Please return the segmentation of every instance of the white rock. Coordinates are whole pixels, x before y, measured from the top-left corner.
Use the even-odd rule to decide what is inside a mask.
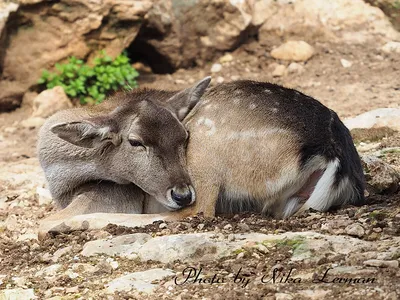
[[[352,62],[345,59],[340,59],[341,64],[344,68],[348,68],[351,67],[353,63]]]
[[[349,225],[345,228],[345,230],[347,234],[352,236],[363,237],[365,233],[365,231],[363,227],[359,224],[358,223],[354,223]]]
[[[344,123],[348,129],[360,128],[387,127],[400,131],[400,108],[379,108],[359,115],[355,117],[350,119],[344,120]]]
[[[283,293],[275,293],[275,300],[292,300],[293,298],[293,296],[289,294]]]
[[[283,65],[278,64],[273,71],[272,74],[273,77],[281,77],[285,75],[286,71],[286,67]]]
[[[220,76],[218,76],[216,80],[216,82],[220,84],[224,82],[225,81],[224,77]]]
[[[21,126],[25,128],[38,128],[42,126],[44,124],[45,120],[44,118],[40,117],[31,117],[29,118],[20,122]]]
[[[400,54],[400,42],[399,42],[392,41],[388,42],[381,48],[383,52],[390,53],[396,53]]]
[[[38,235],[35,233],[26,233],[24,234],[23,234],[18,237],[17,242],[21,242],[31,240],[38,240]]]
[[[299,73],[299,74],[304,72],[304,66],[298,63],[294,62],[290,63],[287,69],[288,73]]]
[[[60,110],[70,108],[73,106],[71,102],[65,93],[62,87],[57,86],[53,88],[42,92],[33,100],[33,110],[32,117],[37,117],[46,118],[50,116],[56,112]]]
[[[399,262],[396,260],[387,260],[389,261],[384,260],[372,259],[373,260],[368,260],[363,262],[364,265],[368,266],[381,267],[385,268],[389,267],[394,268],[398,268],[399,266]]]
[[[271,56],[276,59],[286,60],[299,61],[307,61],[313,56],[314,52],[314,48],[310,45],[304,41],[289,41],[276,48],[271,51]]]
[[[51,277],[57,275],[57,273],[61,270],[62,266],[61,264],[53,264],[38,271],[35,275],[36,277],[49,276]]]
[[[66,247],[58,249],[59,250],[55,251],[52,257],[52,261],[55,262],[56,262],[63,256],[71,252],[72,248],[72,246],[66,246]]]
[[[233,56],[232,55],[228,53],[229,54],[226,54],[223,56],[219,58],[220,63],[223,64],[229,62],[231,62],[233,60]]]
[[[38,198],[38,204],[41,205],[46,205],[51,204],[52,200],[52,198],[51,194],[49,190],[41,187],[37,187],[36,189],[36,193]]]
[[[213,64],[210,71],[213,73],[216,73],[221,71],[222,69],[222,65],[218,63],[214,63],[216,64]]]
[[[162,280],[163,278],[176,274],[171,270],[167,269],[155,268],[157,269],[152,269],[141,272],[135,272],[115,279],[107,284],[106,292],[111,293],[126,291],[124,292],[130,291],[133,289],[137,290],[137,291],[149,294],[157,287],[157,284],[151,283],[156,280]]]
[[[34,289],[24,289],[19,288],[15,289],[10,289],[0,290],[0,300],[24,300],[37,299],[37,298],[34,293]]]
[[[82,251],[82,256],[92,256],[98,254],[104,254],[112,256],[115,255],[126,257],[137,252],[142,245],[152,238],[150,235],[143,233],[137,233],[133,234],[125,235],[109,239],[92,241],[86,243]]]

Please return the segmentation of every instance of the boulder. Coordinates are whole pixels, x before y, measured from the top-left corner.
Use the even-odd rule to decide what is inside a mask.
[[[374,156],[365,155],[360,156],[363,167],[367,183],[375,189],[375,192],[382,194],[395,193],[399,189],[400,175],[395,169],[388,164],[382,160]]]
[[[280,0],[276,1],[272,0],[256,0],[255,6],[259,10],[254,12],[258,16],[257,23],[262,23],[259,33],[259,39],[261,43],[268,44],[276,44],[284,37],[318,40],[341,41],[348,43],[364,43],[368,41],[376,43],[377,40],[398,40],[400,35],[393,27],[389,20],[379,8],[371,6],[361,0],[337,0],[333,1],[319,0],[302,0],[290,1]]]
[[[53,88],[42,92],[33,100],[33,110],[32,117],[37,117],[46,118],[50,116],[56,112],[60,110],[70,108],[73,106],[71,102],[65,93],[62,87],[57,86]]]
[[[387,127],[399,131],[400,129],[400,108],[381,108],[366,112],[355,117],[345,120],[344,119],[344,123],[348,129],[352,130],[358,128],[372,128]]]

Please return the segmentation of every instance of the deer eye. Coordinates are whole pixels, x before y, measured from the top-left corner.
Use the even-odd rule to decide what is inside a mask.
[[[138,140],[129,140],[130,145],[134,147],[144,147],[144,145]]]

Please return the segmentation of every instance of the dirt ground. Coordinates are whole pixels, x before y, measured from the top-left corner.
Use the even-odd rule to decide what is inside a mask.
[[[193,232],[213,232],[227,234],[242,232],[274,233],[311,231],[339,235],[347,234],[340,226],[331,228],[324,225],[344,219],[354,222],[362,222],[365,232],[359,239],[378,242],[400,236],[400,194],[376,195],[372,192],[367,198],[369,203],[362,207],[347,207],[328,213],[311,213],[285,221],[250,214],[223,216],[210,220],[204,219],[200,216],[169,224],[161,229],[158,223],[142,228],[124,228],[110,225],[105,230],[57,235],[42,242],[27,239],[18,241],[19,235],[33,233],[39,221],[52,212],[53,204],[38,204],[38,199],[31,193],[27,192],[22,196],[14,186],[2,187],[0,189],[5,204],[0,211],[0,251],[0,289],[19,287],[33,288],[40,299],[59,296],[65,299],[285,299],[398,299],[400,292],[400,268],[375,268],[372,273],[360,271],[356,277],[376,277],[376,282],[371,284],[293,283],[262,284],[254,280],[244,289],[231,282],[224,284],[195,284],[171,287],[167,280],[163,280],[153,296],[139,296],[131,292],[121,293],[111,296],[102,292],[103,283],[126,273],[157,267],[167,267],[179,273],[187,266],[183,261],[166,265],[151,261],[145,263],[121,258],[115,258],[119,265],[117,269],[101,268],[88,276],[72,278],[64,274],[50,282],[37,275],[38,270],[53,263],[47,257],[59,249],[72,245],[69,252],[58,261],[66,271],[75,262],[97,265],[104,263],[105,257],[86,258],[78,256],[84,244],[99,237],[137,232],[146,232],[155,236]],[[341,118],[351,117],[376,108],[387,107],[400,107],[400,55],[382,53],[377,45],[342,45],[325,43],[315,44],[316,55],[303,66],[304,72],[272,77],[274,59],[269,56],[269,48],[254,41],[250,41],[232,53],[233,60],[222,64],[222,71],[210,74],[211,62],[205,67],[179,71],[171,75],[141,74],[139,85],[170,89],[180,89],[207,75],[213,75],[213,83],[238,79],[251,79],[273,82],[297,89],[317,99],[337,112]],[[244,276],[255,278],[267,273],[275,266],[290,266],[305,273],[319,274],[332,265],[358,266],[363,257],[364,252],[350,259],[339,255],[326,257],[315,262],[305,260],[293,263],[290,259],[294,245],[281,244],[268,253],[252,251],[204,264],[195,265],[209,274],[221,273],[227,275],[234,274],[241,266]],[[23,107],[17,111],[0,115],[0,170],[16,164],[37,164],[35,149],[37,138],[37,129],[22,128],[19,123],[30,115],[30,107]],[[377,149],[384,147],[400,147],[400,133],[394,133],[389,136],[383,136],[373,143],[381,143]],[[400,152],[393,152],[381,158],[400,171]],[[351,67],[343,68],[340,59],[351,61]],[[371,143],[367,138],[364,143]]]

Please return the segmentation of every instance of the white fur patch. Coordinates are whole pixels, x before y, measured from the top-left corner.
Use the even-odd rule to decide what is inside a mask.
[[[341,204],[347,202],[354,197],[355,190],[350,181],[348,177],[344,177],[339,183],[337,187],[334,186],[335,178],[338,169],[340,165],[340,161],[337,157],[336,159],[328,163],[327,167],[320,179],[317,183],[313,192],[310,197],[301,209],[304,210],[311,208],[320,211],[325,211],[337,203],[338,200],[341,200]]]
[[[256,109],[257,107],[257,105],[253,103],[252,102],[249,106],[249,109],[252,110]]]
[[[199,126],[203,126],[207,127],[206,135],[211,135],[215,134],[216,130],[216,128],[215,124],[213,120],[207,118],[201,117],[197,122],[196,124]]]
[[[244,131],[234,132],[231,133],[226,136],[227,139],[247,139],[263,137],[268,135],[275,134],[290,135],[290,132],[287,130],[279,128],[271,128],[273,129],[261,130],[248,130]]]

